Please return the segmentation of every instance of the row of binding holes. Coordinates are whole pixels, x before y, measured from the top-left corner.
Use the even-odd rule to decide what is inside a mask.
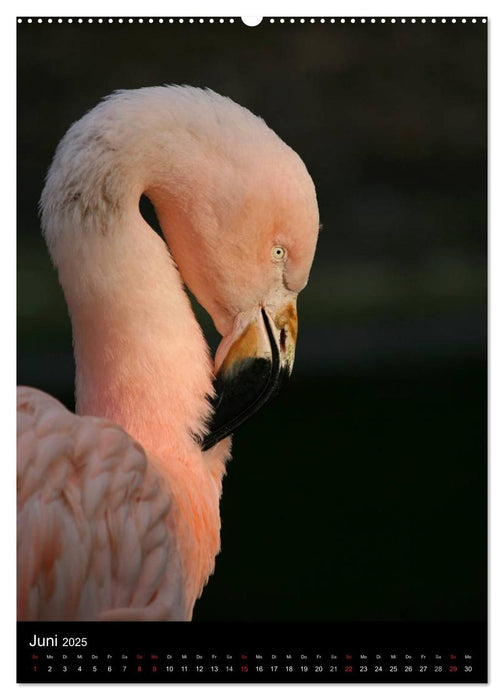
[[[308,20],[303,18],[292,18],[288,19],[282,18],[279,19],[271,18],[269,23],[274,23],[277,21],[281,23],[293,23],[298,22],[302,24],[307,22],[312,24],[318,22],[323,23],[328,22],[333,24],[338,22],[342,24],[348,22],[353,24],[358,23],[369,23],[373,24],[378,22],[383,24],[389,22],[393,24],[397,22],[404,24],[409,22],[413,24],[417,22],[426,24],[428,22],[435,24],[439,19],[433,18],[430,19],[422,18],[418,20],[415,18],[403,18],[399,20],[395,18],[373,18],[369,19],[363,18],[358,19],[354,18],[342,18],[338,20],[334,18],[327,20],[324,18],[312,18]],[[443,24],[448,22],[455,23],[459,22],[464,23],[470,22],[475,23],[478,21],[475,17],[468,21],[465,17],[460,19],[452,18],[451,20],[443,18],[439,20]],[[483,18],[481,22],[485,24],[487,20]]]
[[[183,24],[185,22],[190,24],[207,22],[211,24],[216,23],[224,24],[226,21],[234,24],[235,18],[221,18],[217,20],[213,18],[201,18],[197,19],[191,18],[170,18],[165,20],[164,18],[131,18],[127,19],[119,18],[90,18],[86,19],[80,18],[76,19],[70,18],[53,20],[52,18],[39,18],[36,20],[29,18],[25,20],[18,18],[17,22],[21,24],[24,20],[29,24],[35,22],[41,24],[45,22],[50,24],[54,22],[59,24],[66,23],[71,24],[75,22],[79,24],[86,23],[91,24],[95,22],[99,24],[106,23],[111,24],[115,22],[120,24],[125,23],[132,24],[136,22],[140,24],[145,23],[151,24],[156,23],[163,24],[165,21],[170,24],[177,23]],[[408,22],[413,24],[417,22],[425,24],[430,23],[434,24],[438,21],[442,23],[477,23],[478,19],[454,18],[450,19],[442,18],[441,19],[433,18],[429,19],[425,18],[418,19],[414,18],[403,18],[399,20],[395,18],[366,19],[344,18],[337,20],[334,18],[327,20],[324,18],[313,18],[309,19],[299,18],[272,18],[268,21],[272,24],[276,22],[282,23],[309,23],[313,24],[317,22],[322,23],[328,22],[332,24],[338,22],[342,24],[349,23],[369,23],[373,24],[378,22],[383,24],[389,22],[393,24],[398,22],[404,24]],[[487,23],[486,18],[482,18],[480,22]]]
[[[130,24],[137,23],[141,24],[145,23],[150,24],[157,23],[162,24],[166,22],[170,24],[177,23],[203,23],[205,22],[222,24],[227,21],[231,24],[235,22],[235,18],[222,18],[218,19],[210,18],[201,18],[197,19],[191,18],[171,18],[167,19],[161,18],[131,18],[127,19],[121,18],[89,18],[85,19],[81,18],[76,19],[70,18],[60,18],[56,19],[48,18],[39,18],[36,20],[29,18],[25,20],[18,18],[17,22],[21,23],[25,21],[30,24],[35,22],[40,24],[45,21],[50,24],[54,22],[59,24],[66,23],[70,24],[75,23],[81,24],[86,23],[91,24],[96,22],[100,24],[105,23],[111,24],[114,23],[124,24],[122,23]]]

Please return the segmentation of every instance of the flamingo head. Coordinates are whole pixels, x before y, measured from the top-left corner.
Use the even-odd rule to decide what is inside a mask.
[[[182,183],[182,191],[175,192],[173,186],[164,207],[157,207],[161,225],[184,281],[211,316],[222,339],[215,356],[214,413],[202,446],[206,450],[228,435],[275,396],[292,371],[297,333],[296,298],[307,282],[319,231],[319,219],[315,188],[302,160],[260,119],[230,100],[211,93],[216,120],[214,129],[203,133],[194,130],[190,137],[198,142],[190,178],[180,176],[171,181]],[[182,229],[185,235],[170,235]]]

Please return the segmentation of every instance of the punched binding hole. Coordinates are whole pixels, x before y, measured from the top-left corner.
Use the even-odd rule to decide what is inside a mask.
[[[242,22],[246,25],[250,27],[254,27],[259,25],[261,22],[263,18],[261,17],[251,16],[247,16],[245,17],[241,17]]]

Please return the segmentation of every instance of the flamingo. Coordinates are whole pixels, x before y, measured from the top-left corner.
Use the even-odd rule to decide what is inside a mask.
[[[235,102],[208,89],[185,86],[160,86],[114,92],[71,126],[57,148],[41,197],[42,228],[71,316],[76,370],[76,414],[71,413],[56,399],[34,388],[18,387],[18,620],[191,620],[195,603],[214,568],[220,545],[219,503],[233,431],[277,394],[292,368],[297,331],[296,296],[307,282],[320,226],[314,185],[301,158],[258,117]],[[209,313],[222,339],[213,360],[184,288],[184,282]],[[139,213],[140,196],[147,195],[155,207],[164,238],[157,235]]]

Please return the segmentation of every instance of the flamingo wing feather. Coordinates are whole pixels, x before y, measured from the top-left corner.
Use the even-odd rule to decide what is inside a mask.
[[[173,499],[165,484],[161,487],[144,449],[119,426],[106,419],[74,415],[55,399],[36,389],[20,387],[18,393],[18,620],[183,619],[184,600],[181,570],[171,515]]]

